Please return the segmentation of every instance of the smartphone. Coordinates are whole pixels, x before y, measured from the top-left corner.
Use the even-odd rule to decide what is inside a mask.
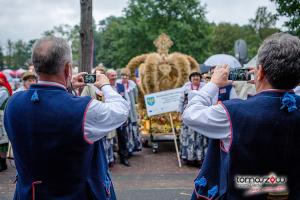
[[[84,76],[83,74],[84,82],[84,83],[88,84],[89,83],[95,83],[96,81],[96,75],[92,74],[85,74]]]
[[[252,78],[250,73],[249,75],[249,70],[247,69],[243,69],[239,68],[241,69],[234,69],[230,70],[230,71],[228,79],[230,80],[237,81],[250,81]]]

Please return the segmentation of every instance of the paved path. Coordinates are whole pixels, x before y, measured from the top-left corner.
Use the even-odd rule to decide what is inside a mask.
[[[193,181],[196,176],[198,169],[194,167],[188,167],[184,165],[181,169],[178,166],[175,150],[172,143],[161,144],[158,154],[153,154],[151,149],[144,148],[142,152],[135,153],[135,154],[130,160],[131,167],[127,167],[117,164],[111,169],[114,186],[119,200],[190,200],[190,195],[193,189]],[[12,182],[15,174],[15,171],[11,166],[8,171],[0,173],[0,200],[11,200],[15,186]]]

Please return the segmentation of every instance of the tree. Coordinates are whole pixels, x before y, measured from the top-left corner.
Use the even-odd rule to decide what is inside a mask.
[[[277,11],[279,16],[284,16],[288,18],[288,21],[285,22],[285,26],[289,28],[289,31],[299,36],[300,38],[300,1],[298,0],[271,0],[271,1],[276,3],[277,7]]]
[[[102,42],[101,47],[97,54],[97,62],[101,62],[110,67],[124,67],[132,57],[145,53],[156,51],[153,42],[161,33],[165,33],[169,35],[174,42],[174,45],[170,51],[178,51],[193,56],[200,62],[204,60],[210,53],[209,46],[211,30],[205,16],[205,7],[197,0],[129,0],[128,6],[124,11],[125,17],[111,17],[99,23],[100,27],[100,32],[97,39]]]
[[[0,48],[0,70],[3,70],[4,66],[4,57],[1,45]]]
[[[79,57],[80,43],[80,39],[79,35],[80,27],[77,25],[71,26],[67,24],[62,24],[58,26],[54,26],[52,30],[48,30],[46,31],[41,35],[46,36],[52,36],[61,37],[67,40],[71,46],[72,52],[73,62],[75,65],[79,65]]]
[[[7,48],[6,61],[6,65],[9,67],[11,67],[13,63],[12,64],[13,50],[13,43],[9,38],[7,41]]]
[[[254,18],[249,20],[250,25],[258,32],[260,29],[265,28],[270,28],[275,26],[277,19],[276,15],[274,15],[271,13],[267,11],[267,7],[259,7],[256,12],[256,14]]]
[[[18,40],[13,46],[13,65],[16,67],[20,67],[25,65],[26,61],[30,58],[31,54],[31,49],[28,49],[27,43],[23,42],[22,40]]]
[[[92,6],[92,0],[82,0],[80,1],[81,7],[81,14],[80,35],[80,50],[81,54],[80,59],[80,63],[79,68],[80,66],[80,71],[83,71],[90,72],[93,66],[93,45],[94,41],[93,36],[93,27]]]
[[[259,35],[262,40],[266,38],[268,36],[276,32],[278,32],[278,29],[275,28],[275,25],[277,20],[277,16],[267,11],[267,7],[259,7],[256,12],[256,14],[254,18],[249,20],[249,23],[255,30]]]
[[[129,28],[125,24],[124,18],[120,17],[110,17],[106,19],[101,21],[100,22],[100,28],[99,32],[95,33],[95,41],[96,63],[102,63],[106,66],[112,68],[119,68],[124,66],[134,54],[136,51],[131,49],[128,45],[130,39],[127,33],[129,34]]]
[[[225,23],[221,23],[215,27],[213,32],[212,43],[212,48],[214,53],[218,54],[220,53],[229,54],[233,55],[233,49],[234,43],[236,40],[241,38],[240,28],[239,25],[235,24]]]
[[[234,42],[239,39],[243,39],[247,42],[248,48],[248,55],[250,58],[256,55],[259,46],[262,40],[260,38],[253,27],[249,25],[240,26],[236,24],[224,23],[220,23],[219,25],[215,26],[214,25],[214,30],[212,36],[212,40],[211,47],[213,54],[218,54],[223,53],[231,55],[234,55]]]

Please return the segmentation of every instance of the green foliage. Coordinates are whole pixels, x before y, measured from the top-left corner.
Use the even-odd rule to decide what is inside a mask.
[[[289,31],[299,36],[300,38],[300,1],[298,0],[271,0],[271,1],[276,3],[277,7],[277,11],[279,16],[284,16],[288,18],[289,19],[285,22],[285,26],[289,28]]]
[[[261,40],[265,39],[268,36],[274,33],[279,31],[279,30],[275,28],[275,25],[277,20],[277,16],[267,11],[267,7],[259,7],[256,12],[256,14],[254,18],[249,20],[250,27],[251,26],[252,26],[258,34]]]
[[[21,67],[23,67],[29,63],[31,55],[31,50],[33,43],[34,45],[35,40],[31,40],[27,43],[21,40],[14,42],[10,40],[7,41],[6,50],[6,54],[3,53],[3,59],[2,57],[3,65],[4,66],[6,66],[12,69],[17,69]],[[0,61],[1,63],[1,59],[0,57]],[[1,58],[1,54],[0,56]]]
[[[250,58],[256,55],[258,47],[261,42],[261,40],[258,35],[255,31],[254,28],[249,25],[241,26],[240,26],[236,24],[224,23],[220,23],[219,25],[215,26],[214,25],[214,30],[212,36],[212,44],[211,42],[212,47],[211,47],[213,54],[218,54],[222,53],[232,55],[234,55],[234,42],[239,39],[243,39],[247,42],[248,48],[248,57]]]
[[[0,70],[3,70],[4,64],[4,56],[1,45],[0,48]]]
[[[249,25],[240,26],[236,24],[225,23],[221,23],[215,27],[214,25],[214,30],[212,35],[212,39],[211,48],[213,53],[222,53],[234,55],[234,42],[239,39],[243,39],[247,42],[248,48],[248,57],[250,58],[256,55],[258,49],[260,44],[265,38],[274,33],[281,30],[274,28],[277,18],[276,16],[269,12],[268,12],[266,7],[259,7],[256,12],[255,18],[249,20]]]
[[[102,62],[105,66],[116,68],[125,66],[132,57],[145,53],[156,51],[153,41],[162,33],[168,34],[174,42],[171,52],[177,51],[191,55],[199,61],[203,61],[209,54],[209,49],[210,37],[208,36],[211,32],[209,24],[205,18],[205,8],[196,0],[130,0],[127,7],[124,11],[126,17],[110,17],[100,22],[100,31],[97,37],[100,44],[96,57],[98,62]]]
[[[24,66],[24,65],[28,59],[29,59],[31,55],[30,51],[31,51],[26,43],[21,40],[18,40],[15,44],[14,42],[13,51],[13,66]]]
[[[78,65],[79,61],[79,57],[80,41],[79,33],[80,27],[77,25],[73,26],[67,25],[69,24],[65,24],[63,25],[56,26],[51,30],[46,31],[41,35],[46,36],[52,36],[61,37],[67,40],[70,44],[72,49],[73,63],[76,65]]]
[[[247,42],[249,59],[256,55],[258,48],[263,39],[275,32],[281,31],[274,27],[277,18],[271,13],[267,11],[266,7],[259,7],[254,18],[249,20],[249,24],[241,26],[236,24],[224,23],[217,24],[209,23],[205,17],[206,9],[199,0],[129,0],[128,5],[124,10],[124,16],[120,17],[112,16],[98,22],[97,27],[95,21],[93,26],[94,32],[94,65],[101,63],[110,68],[118,68],[125,67],[131,58],[142,54],[156,51],[153,41],[162,33],[168,34],[175,43],[169,52],[181,52],[192,56],[200,63],[204,62],[208,57],[214,54],[224,53],[233,55],[234,51],[234,42],[239,39],[243,39]],[[27,43],[21,40],[14,42],[8,40],[3,57],[0,50],[0,67],[2,62],[7,66],[13,66],[17,69],[27,63],[30,58],[31,50],[35,40],[31,40]],[[44,32],[42,36],[49,36],[53,35],[64,38],[71,44],[73,57],[73,61],[75,65],[79,63],[80,37],[79,33],[81,28],[78,25],[72,26],[65,24]],[[285,7],[279,7],[278,10],[287,12],[299,19],[299,8],[296,12],[294,8],[298,1],[291,0],[292,3],[286,3]],[[281,3],[286,1],[272,0]]]
[[[252,19],[249,20],[251,26],[258,32],[263,28],[270,28],[275,26],[277,18],[276,15],[274,15],[271,13],[267,11],[267,7],[259,7],[256,12],[256,16]]]

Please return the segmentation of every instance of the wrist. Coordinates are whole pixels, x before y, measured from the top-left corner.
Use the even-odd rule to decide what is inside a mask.
[[[99,86],[100,91],[104,86],[111,85],[109,83],[106,83]]]

